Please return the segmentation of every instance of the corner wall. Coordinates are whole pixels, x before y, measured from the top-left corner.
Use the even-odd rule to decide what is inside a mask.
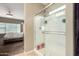
[[[74,35],[73,30],[73,3],[68,3],[70,4],[66,4],[66,15],[67,19],[66,24],[67,24],[66,27],[66,56],[73,56],[74,54],[74,41],[73,43],[74,39],[74,37],[73,33]]]
[[[42,4],[38,3],[28,3],[24,5],[24,11],[25,15],[24,24],[24,49],[25,51],[29,51],[34,49],[34,14],[39,12],[43,7],[44,9],[44,6]]]

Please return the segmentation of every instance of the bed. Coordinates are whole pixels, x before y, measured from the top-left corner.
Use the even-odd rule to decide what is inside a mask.
[[[3,38],[3,44],[11,43],[16,42],[23,41],[23,32],[19,33],[6,33]]]

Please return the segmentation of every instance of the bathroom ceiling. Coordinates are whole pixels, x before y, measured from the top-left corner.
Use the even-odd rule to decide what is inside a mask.
[[[41,3],[45,6],[49,4],[51,3],[49,3]]]
[[[24,3],[0,3],[0,5],[4,6],[6,9],[6,10],[9,9],[13,11],[15,11],[23,14],[24,8]],[[49,4],[50,3],[40,3],[45,6]]]
[[[24,4],[22,3],[3,3],[3,5],[7,8],[8,8],[17,12],[23,13],[24,9]],[[50,3],[41,3],[45,6],[49,4]]]
[[[6,12],[4,12],[5,14],[10,10],[13,14],[13,16],[17,18],[24,19],[23,15],[24,17],[24,3],[0,3],[0,6],[4,7],[4,8]],[[50,3],[40,3],[45,6],[49,4]],[[1,12],[3,12],[2,10]]]

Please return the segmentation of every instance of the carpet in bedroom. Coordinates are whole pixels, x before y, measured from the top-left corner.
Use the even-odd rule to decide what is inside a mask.
[[[4,45],[0,46],[0,56],[10,56],[21,53],[24,51],[24,44],[22,40],[21,42],[17,42]]]

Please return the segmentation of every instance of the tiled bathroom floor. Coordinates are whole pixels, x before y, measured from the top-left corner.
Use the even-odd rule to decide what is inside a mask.
[[[20,53],[15,55],[16,56],[43,56],[44,52],[44,49],[40,49],[39,51],[35,50],[34,50],[27,52]]]
[[[40,56],[34,51],[29,52],[31,53],[25,52],[14,55],[17,56]]]

